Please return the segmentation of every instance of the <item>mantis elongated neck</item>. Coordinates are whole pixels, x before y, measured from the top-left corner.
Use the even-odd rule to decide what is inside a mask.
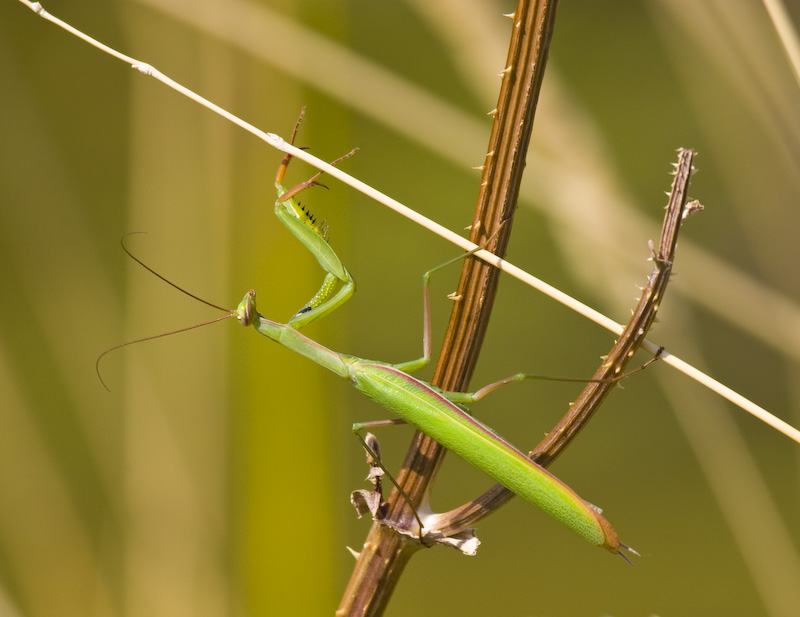
[[[255,291],[250,290],[236,309],[235,314],[241,324],[247,326],[252,325],[259,333],[344,378],[350,378],[349,364],[343,356],[310,339],[288,325],[275,322],[264,317],[257,312]]]

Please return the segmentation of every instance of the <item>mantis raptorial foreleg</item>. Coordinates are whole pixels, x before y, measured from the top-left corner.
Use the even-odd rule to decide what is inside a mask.
[[[312,186],[325,186],[316,181],[324,172],[319,172],[309,179],[287,190],[282,184],[289,163],[293,157],[287,153],[278,169],[275,182],[278,197],[275,204],[275,213],[278,218],[289,230],[315,257],[326,273],[323,283],[317,293],[287,322],[293,327],[300,328],[333,310],[348,300],[355,291],[355,282],[327,241],[327,227],[319,224],[314,216],[296,200],[295,196],[303,190]],[[292,133],[291,142],[293,144],[305,111],[303,107]],[[355,149],[330,164],[335,164],[355,153]]]

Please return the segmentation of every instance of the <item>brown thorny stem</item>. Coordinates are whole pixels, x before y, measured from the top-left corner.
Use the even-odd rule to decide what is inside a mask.
[[[471,229],[470,240],[502,257],[505,253],[509,238],[534,117],[555,20],[556,0],[519,0],[513,19],[513,30],[505,69],[501,72],[502,82],[487,153],[483,167],[478,202]],[[388,498],[384,521],[373,523],[361,551],[337,612],[338,616],[376,616],[382,614],[408,560],[423,545],[391,528],[412,529],[415,524],[414,513],[395,489]],[[432,382],[445,390],[464,390],[469,383],[483,339],[496,290],[499,271],[481,262],[470,258],[465,260],[444,342]],[[397,479],[406,494],[417,504],[424,501],[444,455],[444,449],[427,436],[417,432]]]
[[[680,149],[658,248],[650,247],[653,270],[643,290],[639,301],[626,327],[587,385],[563,417],[530,454],[531,458],[544,467],[549,466],[588,422],[616,384],[614,378],[622,373],[633,355],[645,338],[654,320],[670,278],[680,226],[685,218],[703,207],[696,201],[687,203],[687,192],[692,170],[692,161],[695,153],[691,150]],[[436,528],[445,535],[461,532],[503,505],[515,495],[499,483],[479,497],[461,507],[440,515],[436,521]]]

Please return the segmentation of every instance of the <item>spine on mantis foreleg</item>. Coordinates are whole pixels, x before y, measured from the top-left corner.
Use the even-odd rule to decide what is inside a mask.
[[[275,184],[278,196],[275,206],[275,213],[278,218],[289,230],[316,258],[326,274],[324,281],[317,293],[295,314],[289,322],[294,328],[300,328],[333,310],[342,304],[354,293],[355,287],[354,281],[327,241],[327,226],[317,224],[316,218],[295,197],[300,191],[315,185],[324,186],[315,180],[323,173],[319,172],[310,179],[287,190],[283,187],[282,182],[292,155],[287,155],[283,160],[276,175]],[[293,131],[291,141],[292,145],[303,117],[305,108],[303,108]],[[355,153],[355,149],[331,163],[333,165]]]
[[[355,285],[350,275],[326,240],[324,229],[319,227],[313,217],[293,199],[277,201],[275,205],[275,212],[278,218],[289,230],[316,258],[321,267],[326,271],[326,276],[319,290],[290,321],[293,326],[299,328],[324,315],[330,310],[344,303],[355,292]]]
[[[622,546],[614,529],[598,511],[583,500],[569,487],[501,438],[490,429],[475,419],[428,385],[393,367],[376,363],[360,363],[351,364],[351,376],[356,388],[409,423],[490,476],[509,489],[545,512],[591,543],[617,554]]]

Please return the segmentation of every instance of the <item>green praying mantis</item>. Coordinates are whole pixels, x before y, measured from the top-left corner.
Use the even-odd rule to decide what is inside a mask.
[[[261,334],[349,381],[355,388],[396,415],[403,421],[428,435],[501,484],[548,514],[591,543],[627,558],[621,548],[636,553],[620,541],[614,529],[596,508],[579,497],[572,489],[467,412],[464,404],[474,402],[501,385],[526,379],[543,379],[539,376],[518,374],[471,393],[444,391],[408,374],[428,364],[431,356],[431,338],[429,281],[431,273],[447,264],[424,274],[424,316],[423,357],[396,365],[334,352],[299,332],[300,328],[329,314],[347,301],[355,291],[354,280],[326,240],[326,230],[294,197],[303,190],[316,184],[322,172],[288,190],[281,185],[292,155],[286,155],[277,171],[275,184],[278,196],[275,206],[276,216],[315,257],[326,274],[321,289],[286,323],[280,323],[266,318],[257,311],[256,292],[250,289],[234,311],[217,306],[182,289],[159,274],[122,247],[140,265],[180,291],[227,314],[213,322],[235,317],[243,326],[252,326]],[[359,433],[367,425],[357,424],[352,428],[370,454],[375,454]],[[424,542],[424,523],[415,509],[419,540]],[[293,144],[302,116],[302,112],[292,134]],[[355,150],[332,162],[336,163],[353,154]],[[401,488],[401,495],[414,507]]]

